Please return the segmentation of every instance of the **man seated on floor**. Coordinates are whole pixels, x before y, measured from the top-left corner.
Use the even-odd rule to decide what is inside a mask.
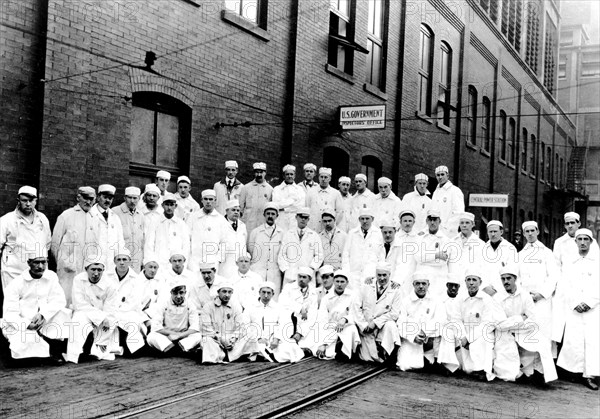
[[[17,360],[31,358],[49,358],[52,364],[59,365],[64,363],[61,354],[64,343],[63,339],[68,338],[68,330],[65,323],[69,321],[71,316],[70,310],[66,309],[66,300],[64,292],[55,273],[47,269],[48,262],[46,248],[28,255],[27,263],[30,268],[23,272],[10,282],[4,291],[4,300],[3,307],[4,319],[0,319],[0,324],[3,334],[8,340],[12,359]]]
[[[500,270],[501,280],[507,295],[498,293],[494,296],[506,315],[506,319],[498,323],[496,327],[496,339],[494,347],[494,373],[500,378],[507,381],[514,381],[522,377],[532,377],[535,385],[540,385],[558,379],[553,359],[550,339],[540,332],[539,320],[535,317],[536,308],[531,294],[517,284],[519,267],[508,265]]]
[[[196,348],[200,345],[202,338],[200,331],[199,315],[197,309],[187,298],[187,287],[185,279],[180,278],[175,278],[165,287],[169,289],[170,298],[166,299],[161,299],[154,307],[152,313],[151,331],[148,335],[147,340],[148,345],[164,353],[172,353],[173,348],[178,348],[185,352],[189,352]]]
[[[399,287],[393,287],[390,281],[392,269],[390,263],[382,262],[376,266],[376,282],[372,285],[366,285],[361,288],[362,301],[361,308],[363,313],[369,313],[364,325],[359,326],[361,341],[359,355],[362,360],[366,361],[385,362],[396,347],[400,345],[400,338],[396,323],[401,310],[401,299]]]
[[[162,273],[157,274],[159,269],[159,266],[157,262],[152,260],[146,260],[144,264],[143,269],[139,276],[141,280],[141,307],[143,312],[150,318],[154,306],[158,301],[161,293],[166,285]],[[145,326],[149,327],[150,325],[149,321],[147,321]]]
[[[117,297],[118,290],[115,283],[103,277],[104,269],[104,264],[93,260],[88,260],[85,264],[85,271],[75,276],[73,282],[72,296],[73,314],[67,352],[64,357],[67,362],[78,363],[90,331],[93,336],[90,355],[102,360],[115,360],[115,354],[122,354],[122,349],[118,343],[118,332],[116,332],[116,320],[114,313],[118,304]]]
[[[322,359],[333,359],[337,356],[347,360],[351,359],[360,343],[360,337],[355,322],[359,315],[358,312],[359,298],[354,292],[347,289],[349,281],[349,276],[344,270],[337,270],[334,275],[334,290],[323,297],[319,311],[318,319],[320,343],[315,355]]]
[[[245,332],[246,323],[240,304],[231,304],[231,299],[233,292],[233,286],[227,282],[223,282],[218,285],[217,296],[210,302],[205,304],[200,315],[202,332],[202,363],[215,363],[232,362],[244,356],[255,356],[259,351],[258,343],[250,340]]]
[[[304,353],[296,341],[287,336],[292,335],[293,325],[290,316],[285,316],[285,312],[273,298],[275,290],[275,285],[271,282],[264,282],[258,286],[259,290],[257,293],[259,297],[252,306],[246,307],[246,311],[249,322],[247,328],[247,333],[258,341],[259,348],[259,354],[269,361],[274,360],[281,363],[286,362],[296,362],[304,357]]]

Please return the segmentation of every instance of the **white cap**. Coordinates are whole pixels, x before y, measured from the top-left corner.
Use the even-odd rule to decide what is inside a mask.
[[[379,220],[378,223],[380,227],[381,228],[388,227],[397,228],[397,223],[392,219],[393,218],[387,217],[382,220]]]
[[[126,256],[130,258],[131,257],[131,253],[129,249],[127,247],[123,246],[119,246],[117,253],[116,252],[115,257],[121,255],[122,255]]]
[[[296,212],[297,215],[306,215],[310,216],[310,209],[307,207],[299,207]]]
[[[131,196],[138,197],[141,195],[141,191],[140,188],[134,186],[130,186],[125,188],[125,192],[124,195],[127,196]]]
[[[534,227],[539,230],[538,223],[535,221],[527,221],[523,223],[522,224],[522,229],[525,230],[525,228],[530,227]]]
[[[334,218],[335,220],[336,216],[336,213],[334,209],[330,207],[323,209],[321,213],[321,216],[326,215],[328,215]]]
[[[446,283],[456,284],[461,285],[461,282],[457,275],[453,273],[451,273],[447,275]]]
[[[156,175],[156,178],[159,178],[169,180],[171,179],[171,174],[168,172],[164,170],[159,170]]]
[[[240,206],[239,200],[238,199],[235,199],[227,201],[225,208],[225,210]]]
[[[349,177],[345,176],[341,176],[338,180],[338,183],[346,182],[347,183],[351,183],[351,179]]]
[[[433,276],[431,272],[424,270],[420,270],[422,271],[418,271],[413,274],[412,279],[413,282],[419,280],[425,280],[430,281]]]
[[[487,227],[493,226],[497,226],[501,228],[503,228],[503,224],[500,221],[496,220],[492,220],[487,223]]]
[[[177,200],[175,194],[167,192],[166,192],[163,197],[162,199],[162,203],[164,203],[168,201],[172,201],[177,202]]]
[[[499,273],[500,275],[509,274],[513,275],[518,278],[519,269],[517,265],[513,263],[509,263],[499,269]]]
[[[191,181],[189,177],[184,175],[180,176],[179,176],[177,180],[177,184],[179,184],[181,182],[186,182],[191,185]]]
[[[160,195],[161,193],[161,192],[157,185],[153,183],[152,184],[148,184],[145,186],[145,190],[144,193],[151,192]]]
[[[593,239],[594,237],[592,231],[586,228],[581,228],[577,230],[575,234],[575,237],[577,237],[580,235],[586,235],[590,237],[590,239]]]
[[[360,174],[356,174],[354,178],[356,180],[364,180],[362,181],[367,182],[367,176],[365,174],[359,173]]]
[[[349,280],[349,276],[347,272],[344,270],[340,269],[334,272],[334,278],[340,276],[344,277],[347,280]]]
[[[400,219],[405,215],[412,215],[413,218],[416,218],[415,212],[412,209],[408,208],[403,208],[399,213],[399,219]]]
[[[376,273],[391,273],[391,264],[386,262],[381,262],[376,265]]]
[[[298,275],[306,275],[313,279],[314,276],[314,272],[312,268],[308,267],[299,267],[298,270]]]
[[[359,215],[359,217],[364,216],[369,216],[373,218],[375,217],[375,214],[371,207],[364,207],[362,208],[360,208]]]
[[[208,196],[212,196],[216,198],[216,194],[215,190],[211,189],[206,189],[201,192],[201,198],[207,197]]]
[[[475,266],[471,265],[466,268],[464,275],[465,278],[470,276],[474,276],[479,278],[482,279],[482,274],[479,268]]]
[[[380,177],[378,180],[378,185],[384,185],[386,184],[391,186],[392,185],[392,181],[390,178],[386,177]]]
[[[464,212],[460,214],[459,219],[462,220],[469,220],[467,221],[475,222],[475,215],[472,213],[468,212]]]
[[[279,214],[279,207],[276,203],[272,202],[267,202],[264,206],[263,211],[263,215],[266,210],[271,209],[277,211]]]
[[[287,173],[285,172],[291,171],[295,173],[296,171],[296,167],[290,164],[287,164],[283,167],[282,172],[283,173]]]
[[[212,271],[216,271],[216,267],[214,263],[208,263],[204,262],[206,263],[200,263],[199,266],[199,272],[211,270]]]
[[[218,283],[217,286],[217,291],[222,290],[220,289],[228,288],[232,290],[234,290],[233,284],[228,280],[226,280]]]
[[[435,174],[442,173],[442,172],[449,173],[448,167],[444,165],[442,165],[435,168]]]
[[[252,258],[251,254],[248,252],[241,252],[236,261],[239,261],[241,259],[247,259],[251,260]]]
[[[257,162],[253,164],[253,170],[257,170],[266,171],[267,169],[266,163],[262,162]]]
[[[80,194],[90,196],[96,196],[96,192],[95,192],[94,188],[93,188],[89,186],[82,186],[78,188],[78,194]]]
[[[169,259],[174,256],[182,256],[185,260],[186,258],[186,257],[181,247],[176,247],[172,249],[171,248],[169,255]]]
[[[34,249],[26,250],[25,252],[26,260],[41,258],[47,258],[48,256],[48,251],[47,246],[43,245],[35,244]]]
[[[109,194],[114,195],[116,191],[116,189],[113,185],[107,184],[103,184],[98,186],[98,194],[105,193]]]
[[[427,175],[423,173],[418,173],[420,174],[415,175],[414,179],[416,183],[416,181],[423,180],[428,181],[429,179]]]
[[[306,163],[303,167],[304,170],[311,169],[316,171],[317,167],[315,164],[311,163]]]
[[[570,219],[577,221],[580,221],[580,215],[575,212],[568,212],[564,214],[564,221],[568,221]]]
[[[435,208],[430,208],[427,212],[427,217],[438,218],[442,217],[441,216],[441,213],[439,209]]]
[[[325,265],[324,265],[318,270],[319,274],[323,275],[324,274],[332,274],[334,273],[334,269],[332,265],[327,265],[329,264]]]
[[[319,175],[323,174],[326,175],[331,176],[332,174],[332,170],[331,168],[321,167],[319,170]]]
[[[22,186],[18,191],[18,195],[24,194],[25,195],[34,196],[32,197],[37,197],[37,192],[36,188],[29,186]]]
[[[275,284],[271,281],[265,281],[260,284],[258,288],[259,290],[259,291],[263,288],[269,288],[274,292],[276,288],[275,289]]]
[[[184,276],[182,275],[172,275],[169,279],[167,286],[168,286],[168,290],[171,291],[176,288],[186,286],[187,288],[187,282]]]
[[[233,168],[238,169],[238,163],[234,160],[229,160],[225,162],[225,168]]]

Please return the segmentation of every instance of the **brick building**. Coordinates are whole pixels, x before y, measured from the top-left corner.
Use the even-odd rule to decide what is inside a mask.
[[[502,219],[511,235],[524,219],[540,221],[545,243],[562,234],[562,214],[573,207],[574,194],[566,188],[570,157],[578,140],[574,123],[557,104],[559,1],[471,0],[452,2],[437,0],[229,0],[225,1],[159,0],[81,2],[68,0],[0,0],[3,56],[0,67],[2,73],[0,143],[1,212],[12,209],[11,198],[23,182],[40,187],[39,207],[53,222],[60,211],[74,204],[74,190],[81,184],[113,183],[121,191],[129,184],[141,185],[151,180],[158,168],[192,177],[195,196],[222,175],[224,160],[238,159],[242,181],[249,181],[253,161],[266,161],[271,180],[278,182],[281,166],[290,162],[299,166],[308,161],[334,168],[334,177],[366,171],[372,184],[381,174],[391,177],[400,196],[412,189],[413,175],[422,171],[430,176],[430,191],[435,187],[434,168],[442,163],[450,167],[452,181],[463,189],[467,201],[470,193],[508,193],[508,208],[469,208],[484,220]],[[385,128],[376,130],[342,130],[339,125],[339,106],[385,105]]]

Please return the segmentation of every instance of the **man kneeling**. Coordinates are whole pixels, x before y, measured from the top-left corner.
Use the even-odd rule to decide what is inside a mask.
[[[164,353],[171,351],[177,345],[183,352],[188,352],[199,346],[201,339],[198,311],[192,303],[188,301],[186,295],[187,291],[185,281],[173,281],[169,284],[170,294],[170,298],[160,298],[152,313],[151,331],[148,335],[147,340],[148,345]]]

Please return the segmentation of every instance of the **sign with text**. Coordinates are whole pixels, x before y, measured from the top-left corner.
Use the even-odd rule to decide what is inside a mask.
[[[509,194],[469,194],[469,206],[476,207],[508,207],[509,199]]]
[[[362,106],[341,106],[339,110],[340,118],[340,126],[345,130],[385,129],[386,125],[386,105],[364,105]]]

